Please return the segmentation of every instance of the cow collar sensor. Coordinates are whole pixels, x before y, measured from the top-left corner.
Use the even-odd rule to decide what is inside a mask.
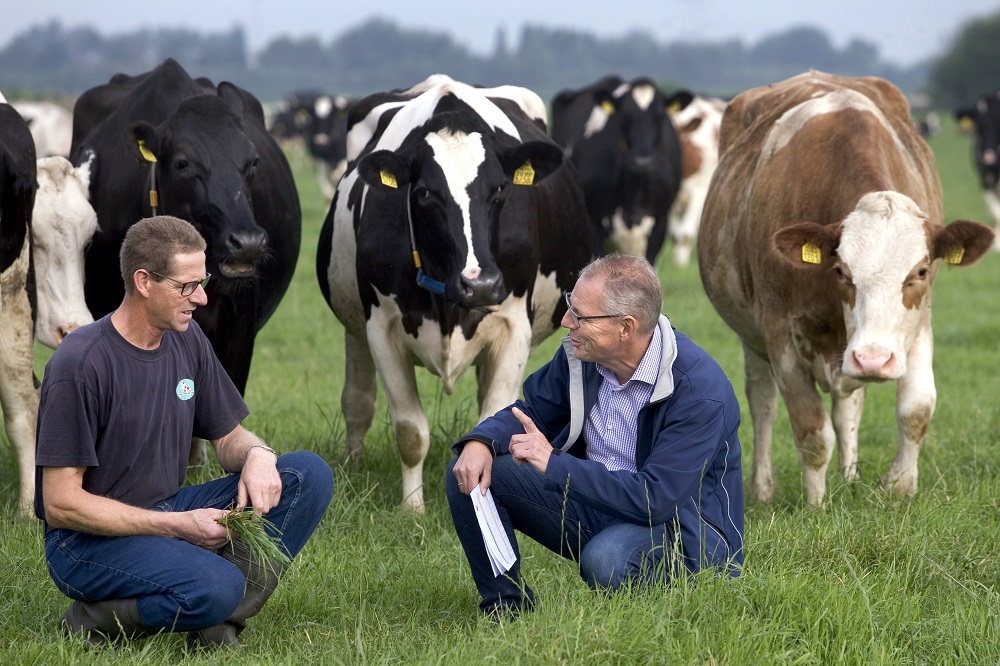
[[[411,252],[417,271],[416,281],[417,285],[433,293],[440,295],[444,295],[445,291],[445,284],[427,276],[422,270],[422,262],[416,244],[412,218],[410,198],[411,188],[410,184],[407,184],[406,201],[407,221],[411,244]],[[381,175],[382,181],[388,186],[395,188],[396,184],[395,178],[390,174],[382,170]],[[387,177],[391,179],[392,185],[387,182]]]

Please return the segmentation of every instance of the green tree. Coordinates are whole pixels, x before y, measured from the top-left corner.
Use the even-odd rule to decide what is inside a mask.
[[[996,93],[1000,86],[1000,11],[984,18],[971,20],[962,27],[943,56],[934,63],[930,72],[929,91],[934,101],[934,105],[940,107],[955,107],[972,104],[980,95]]]

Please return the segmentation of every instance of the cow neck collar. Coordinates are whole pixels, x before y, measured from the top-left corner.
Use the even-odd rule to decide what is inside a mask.
[[[139,140],[137,145],[142,156],[149,165],[149,202],[152,216],[158,215],[159,203],[157,180],[157,160],[153,152],[147,149],[143,140]]]
[[[422,270],[422,263],[419,252],[416,245],[415,236],[410,203],[411,185],[408,183],[406,193],[406,207],[408,228],[411,244],[411,251],[414,263],[417,269],[417,274],[416,281],[417,285],[433,293],[440,295],[444,295],[445,291],[445,284],[426,275]]]

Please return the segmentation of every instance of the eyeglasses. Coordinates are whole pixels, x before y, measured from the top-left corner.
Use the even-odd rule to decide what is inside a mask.
[[[179,289],[182,296],[188,296],[194,293],[199,285],[204,289],[207,285],[211,277],[209,272],[203,279],[186,282],[182,282],[168,276],[157,273],[153,271],[147,271],[151,274],[163,279],[168,280],[176,285]]]
[[[575,326],[578,327],[582,321],[591,320],[611,318],[616,318],[626,316],[623,314],[610,314],[596,315],[582,316],[576,313],[572,307],[570,301],[572,292],[566,292],[565,297],[568,312]]]

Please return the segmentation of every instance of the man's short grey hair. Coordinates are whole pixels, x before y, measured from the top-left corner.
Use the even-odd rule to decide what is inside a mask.
[[[611,254],[596,259],[581,270],[578,280],[603,280],[602,306],[608,314],[628,314],[636,318],[640,332],[649,333],[655,328],[662,310],[662,287],[658,276],[646,258],[621,254]]]

